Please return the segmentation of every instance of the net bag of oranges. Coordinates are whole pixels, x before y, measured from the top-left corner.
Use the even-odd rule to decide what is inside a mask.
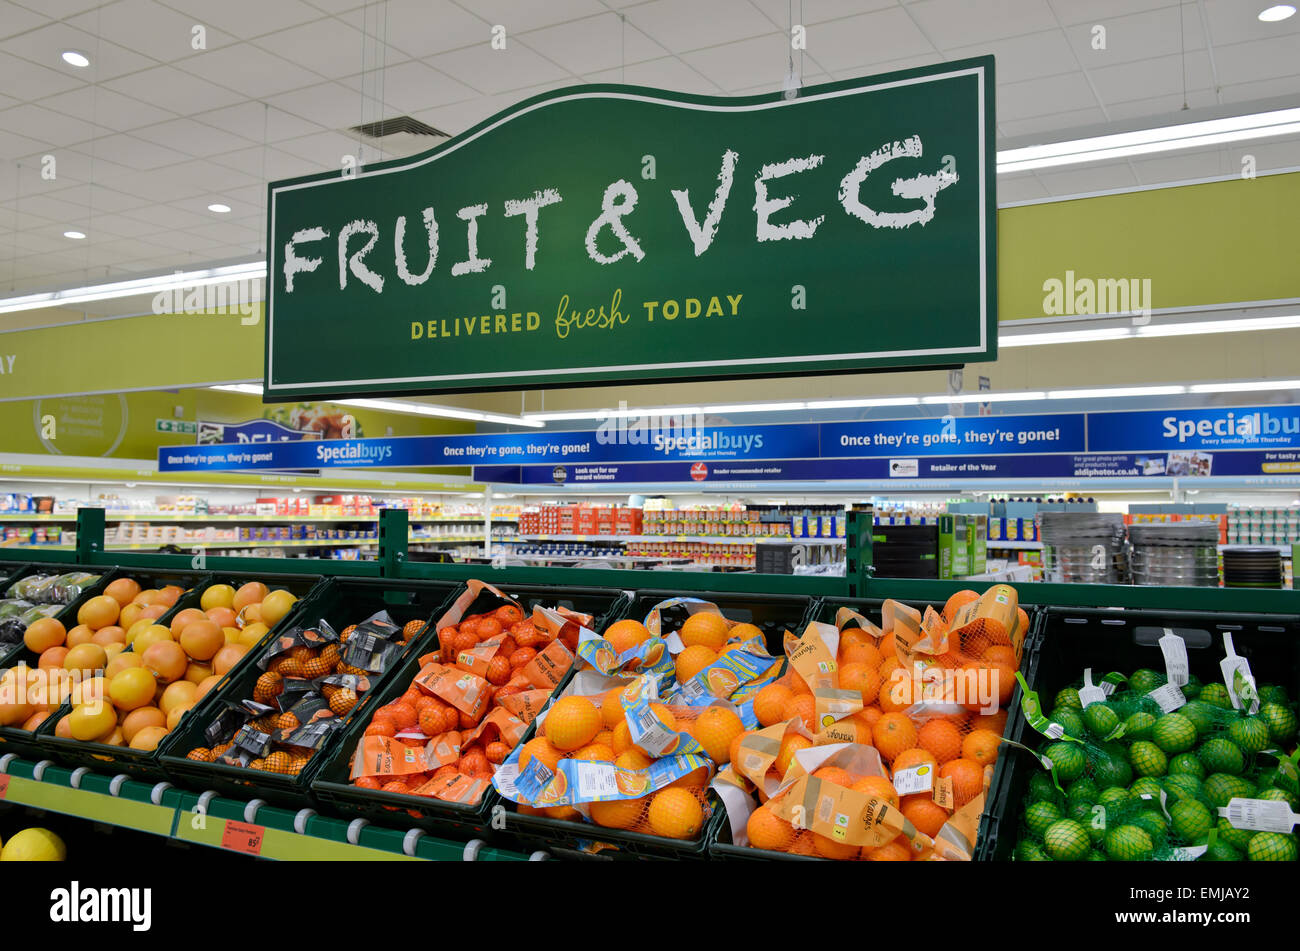
[[[614,678],[592,671],[580,671],[538,720],[538,735],[513,755],[493,779],[498,790],[524,813],[587,822],[595,826],[685,840],[698,839],[711,812],[707,788],[718,755],[724,757],[732,739],[744,730],[735,707],[720,700],[708,706],[685,706],[659,700],[656,675],[648,673],[631,678]]]
[[[741,739],[738,753],[751,760],[750,742],[766,746],[767,752],[752,763],[733,760],[733,769],[721,773],[713,785],[726,804],[735,844],[744,844],[748,815],[784,784],[800,750],[846,744],[873,748],[908,820],[934,844],[910,851],[908,855],[967,860],[973,856],[979,818],[1006,723],[1005,703],[1010,699],[1028,622],[1012,588],[999,584],[982,595],[961,591],[939,612],[887,600],[882,606],[880,627],[848,607],[838,610],[835,625],[811,623],[800,636],[786,635],[787,671],[778,681],[764,686],[753,696],[753,711],[761,729]]]
[[[522,606],[491,585],[470,580],[467,590],[437,623],[439,648],[419,658],[420,668],[403,694],[376,710],[352,757],[350,779],[358,787],[470,805],[479,804],[500,764],[505,762],[574,662],[572,650],[593,619],[561,608],[537,607],[527,619]],[[470,605],[486,601],[496,606],[472,615],[464,614]]]
[[[316,624],[297,627],[276,637],[256,659],[260,670],[250,696],[237,701],[222,699],[216,718],[203,730],[207,746],[190,749],[188,759],[296,776],[345,722],[374,681],[401,655],[409,641],[424,625],[416,621],[403,627],[396,625],[384,611],[338,633],[323,619]]]

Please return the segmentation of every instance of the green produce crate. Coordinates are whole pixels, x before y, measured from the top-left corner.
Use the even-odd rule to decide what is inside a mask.
[[[716,860],[777,860],[826,862],[832,860],[814,856],[799,855],[735,845],[732,840],[731,827],[723,808],[723,820],[715,827],[714,836],[708,846],[710,857]],[[812,620],[833,625],[839,607],[848,607],[879,625],[884,599],[843,599],[827,598],[820,600]],[[1010,755],[1004,754],[998,758],[986,801],[985,811],[981,817],[979,842],[986,838],[986,829],[997,801],[1002,777],[1009,766]],[[1031,607],[1025,610],[1031,621],[1022,648],[1021,672],[1029,671],[1043,621],[1041,609]],[[1009,703],[1012,710],[1019,710],[1020,690],[1018,684]],[[903,603],[922,611],[929,603],[899,599]],[[1011,731],[1012,717],[1008,716],[1006,738],[1013,738]],[[978,859],[980,855],[978,840],[973,858]],[[943,605],[934,605],[938,610]]]
[[[418,657],[437,648],[435,624],[428,630],[415,651],[380,689],[372,692],[313,781],[313,791],[320,802],[335,813],[348,817],[363,817],[377,824],[412,821],[413,825],[441,836],[500,838],[500,831],[491,827],[493,808],[503,801],[495,789],[489,788],[478,804],[462,804],[421,797],[358,788],[349,782],[352,757],[374,710],[406,691],[420,668]],[[613,589],[515,585],[497,587],[520,603],[529,614],[535,606],[562,607],[593,616],[593,627],[598,631],[625,614],[627,593]],[[464,616],[490,610],[503,604],[486,590],[465,609]],[[530,724],[520,742],[527,742],[533,735],[534,725]],[[572,667],[555,690],[561,690],[573,673]]]
[[[710,794],[713,812],[699,838],[687,841],[669,839],[644,833],[604,828],[588,822],[519,814],[515,803],[505,801],[507,827],[532,849],[544,849],[558,855],[577,858],[628,859],[658,858],[677,859],[705,858],[712,831],[726,817],[720,801]],[[785,629],[799,635],[818,610],[818,599],[796,595],[741,594],[702,592],[688,595],[697,599],[714,603],[728,620],[750,623],[762,630],[767,648],[775,656],[783,656],[783,637]],[[638,590],[625,610],[625,616],[643,621],[655,606],[672,598],[684,596],[682,592],[667,590]],[[675,630],[689,614],[683,606],[676,606],[665,610],[661,616],[666,630]]]
[[[157,749],[149,752],[58,737],[53,732],[59,718],[71,712],[71,706],[66,704],[37,730],[38,742],[46,754],[71,767],[86,767],[94,771],[122,773],[157,782],[168,778]],[[301,600],[306,598],[324,580],[314,575],[240,573],[175,572],[146,569],[128,569],[120,576],[149,581],[149,588],[178,583],[186,589],[173,607],[157,621],[167,626],[180,611],[199,606],[202,593],[215,584],[229,583],[236,587],[250,581],[263,581],[271,590],[288,589]],[[225,676],[213,690],[218,690],[255,657],[257,650],[247,653]],[[263,639],[262,644],[286,624],[286,617]],[[187,720],[187,715],[177,729]]]
[[[254,684],[263,672],[254,659],[263,651],[252,651],[219,687],[213,689],[160,745],[160,763],[173,782],[196,791],[212,790],[225,797],[240,799],[260,798],[268,802],[299,808],[315,801],[310,792],[310,782],[337,743],[342,731],[331,736],[297,777],[215,763],[189,760],[186,755],[192,748],[209,746],[203,734],[222,706],[222,700],[240,701],[251,697]],[[398,625],[414,620],[429,622],[461,587],[458,582],[357,578],[331,578],[316,586],[311,595],[299,602],[281,625],[282,629],[325,621],[338,631],[385,609]],[[371,692],[380,689],[403,661],[399,659],[389,671],[377,678]],[[409,644],[403,658],[413,652],[423,634],[423,630]],[[365,704],[359,703],[350,716],[355,717]]]
[[[99,581],[54,615],[67,629],[75,626],[76,613],[82,603],[101,592],[108,582],[117,576],[115,567],[91,567],[68,563],[39,563],[23,566],[11,574],[0,593],[7,591],[10,584],[32,574],[60,574],[72,571],[84,571],[99,575]],[[0,727],[0,756],[11,753],[43,759],[46,753],[38,738],[39,731],[27,731],[15,726]],[[0,670],[19,665],[36,666],[39,658],[20,641],[15,645],[0,645]]]
[[[1113,670],[1127,674],[1141,667],[1164,671],[1164,659],[1157,642],[1167,627],[1186,641],[1190,673],[1205,683],[1222,682],[1223,632],[1230,632],[1236,653],[1247,658],[1259,684],[1276,683],[1286,688],[1293,705],[1300,694],[1300,616],[1163,610],[1045,607],[1035,655],[1025,678],[1031,690],[1037,693],[1047,712],[1057,691],[1079,679],[1085,668],[1091,667],[1096,681]],[[985,817],[988,831],[981,835],[981,860],[1009,861],[1018,839],[1022,805],[1031,775],[1043,768],[1025,752],[1014,749],[1000,759],[1002,787],[994,801],[994,814]],[[1029,725],[1016,698],[1008,725],[1011,739],[1038,750],[1049,741]]]

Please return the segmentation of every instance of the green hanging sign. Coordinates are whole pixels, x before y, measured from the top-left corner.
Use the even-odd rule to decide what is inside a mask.
[[[577,86],[528,99],[422,155],[356,169],[342,156],[342,171],[274,183],[269,186],[269,275],[265,391],[270,401],[350,394],[506,389],[564,384],[809,374],[959,364],[996,358],[996,228],[993,58],[981,58],[800,90],[799,96],[702,97],[629,86]]]

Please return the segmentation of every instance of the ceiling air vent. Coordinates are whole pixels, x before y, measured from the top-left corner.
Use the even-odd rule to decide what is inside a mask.
[[[361,136],[366,142],[380,149],[386,155],[409,155],[429,149],[449,139],[450,135],[409,116],[401,116],[351,127],[347,131]]]

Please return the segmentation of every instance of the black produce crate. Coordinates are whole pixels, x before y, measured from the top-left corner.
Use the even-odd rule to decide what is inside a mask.
[[[148,752],[104,744],[57,737],[53,732],[58,720],[72,710],[66,705],[38,728],[38,741],[45,753],[72,768],[85,767],[96,771],[122,773],[156,782],[167,779],[168,775],[161,762],[159,749]],[[229,584],[236,588],[249,581],[262,581],[272,590],[287,589],[302,601],[324,580],[320,576],[296,574],[261,574],[254,572],[228,572],[217,574],[147,569],[127,569],[120,575],[138,580],[147,579],[151,588],[169,584],[181,584],[186,590],[171,609],[156,622],[167,627],[181,610],[200,607],[202,593],[214,584]],[[240,660],[210,692],[218,691],[258,654],[258,649],[252,649]],[[263,643],[293,615],[293,610],[263,638]],[[186,714],[177,729],[190,717]]]
[[[370,691],[359,715],[355,716],[313,779],[312,790],[319,802],[333,812],[346,817],[363,817],[377,824],[392,824],[396,819],[442,836],[492,838],[500,835],[491,825],[492,810],[502,800],[494,788],[489,788],[477,804],[453,803],[426,797],[363,789],[350,784],[351,759],[374,710],[406,691],[420,668],[419,657],[438,648],[434,624],[417,648],[379,689]],[[611,622],[624,616],[627,593],[613,589],[520,585],[498,587],[522,605],[527,617],[535,606],[562,607],[593,616],[592,628],[601,632]],[[503,603],[485,590],[465,610],[462,617],[493,609]],[[519,742],[526,742],[533,737],[534,727],[531,723]],[[561,690],[573,673],[572,666],[555,690]]]
[[[650,834],[605,828],[583,821],[562,820],[541,816],[519,814],[514,803],[506,802],[508,828],[531,848],[539,848],[571,858],[633,859],[650,858],[706,858],[711,828],[725,818],[721,803],[711,794],[714,813],[697,839],[686,841],[668,839]],[[783,640],[786,629],[798,636],[816,615],[819,601],[807,596],[789,595],[692,592],[687,595],[673,590],[638,590],[625,610],[625,616],[642,622],[657,604],[675,597],[687,596],[715,604],[728,620],[753,624],[761,630],[769,653],[779,658],[784,656]],[[689,614],[684,606],[676,606],[661,613],[664,633],[676,630]],[[583,846],[594,841],[610,847],[593,852]]]
[[[260,798],[272,804],[298,809],[315,801],[310,792],[311,781],[338,741],[342,731],[335,732],[296,777],[211,762],[188,760],[187,753],[197,747],[209,747],[204,731],[223,707],[222,700],[239,701],[251,698],[254,685],[263,671],[255,662],[268,644],[264,642],[261,649],[252,651],[221,685],[210,691],[160,746],[159,758],[166,773],[176,784],[198,791],[212,790],[222,796],[242,800]],[[338,632],[384,609],[399,626],[416,619],[427,625],[409,643],[405,652],[388,672],[377,677],[368,697],[382,688],[406,656],[415,653],[432,620],[436,620],[446,603],[461,587],[459,582],[337,577],[324,580],[282,621],[281,628],[315,625],[323,619]],[[364,706],[364,700],[352,712],[353,719]]]
[[[1186,641],[1190,673],[1206,683],[1223,681],[1219,663],[1223,656],[1223,631],[1231,633],[1235,652],[1247,658],[1258,681],[1283,685],[1293,699],[1300,694],[1300,616],[1141,609],[1049,607],[1042,609],[1042,627],[1026,681],[1048,711],[1056,692],[1080,678],[1085,668],[1091,667],[1098,677],[1115,669],[1126,674],[1144,666],[1162,671],[1164,664],[1158,641],[1168,627]],[[1009,861],[1018,837],[1021,807],[1032,773],[1042,767],[1026,753],[1014,749],[999,759],[1007,761],[994,814],[989,819],[988,833],[981,835],[981,860]],[[1048,741],[1030,726],[1020,708],[1018,691],[1008,726],[1011,738],[1035,750]]]
[[[39,563],[24,566],[10,576],[0,594],[8,591],[8,585],[32,574],[61,574],[72,571],[83,571],[99,575],[99,580],[53,616],[70,629],[74,626],[77,611],[84,602],[102,592],[107,583],[117,576],[113,567],[92,567],[69,563]],[[16,726],[0,727],[0,756],[11,753],[43,759],[47,755],[39,737],[41,730],[27,731]],[[36,667],[40,656],[29,650],[21,641],[15,645],[0,645],[0,670],[23,664]],[[52,713],[46,722],[53,722],[57,716]]]

